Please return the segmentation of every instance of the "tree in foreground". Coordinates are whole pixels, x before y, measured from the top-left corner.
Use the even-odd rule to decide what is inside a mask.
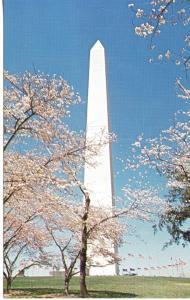
[[[183,99],[182,109],[175,114],[173,125],[166,130],[162,130],[158,138],[144,139],[141,135],[134,145],[134,162],[133,167],[138,166],[142,167],[147,166],[153,169],[166,179],[166,183],[168,208],[165,213],[160,216],[160,221],[157,228],[166,228],[171,236],[171,240],[166,245],[173,243],[173,242],[185,244],[190,241],[190,229],[188,224],[190,216],[190,120],[189,103],[190,94],[189,89],[184,86],[183,81],[189,85],[188,75],[190,55],[189,56],[190,38],[188,28],[190,20],[190,5],[189,1],[182,1],[168,0],[158,1],[156,0],[140,5],[144,7],[138,8],[139,3],[132,3],[128,5],[135,15],[135,34],[141,37],[148,38],[149,47],[154,57],[149,60],[149,62],[158,61],[169,61],[175,64],[182,72],[181,77],[177,79],[176,84],[178,91],[177,93],[178,97]],[[165,29],[172,34],[175,34],[176,27],[181,26],[181,40],[176,45],[176,49],[161,49],[159,42]],[[166,42],[163,47],[167,47]]]
[[[4,76],[5,80],[4,99],[4,263],[5,271],[4,275],[7,280],[7,285],[10,289],[10,282],[20,273],[19,264],[23,265],[22,270],[43,261],[40,249],[49,243],[41,229],[41,216],[47,213],[47,208],[51,209],[53,201],[57,193],[61,193],[67,186],[72,185],[66,179],[63,172],[56,176],[57,163],[60,158],[75,159],[75,155],[77,151],[83,151],[84,145],[84,140],[82,135],[75,136],[74,132],[69,131],[63,120],[69,113],[68,109],[70,105],[77,103],[79,98],[65,81],[61,78],[47,76],[38,73],[33,75],[27,72],[22,75],[13,75],[5,72]]]
[[[90,266],[91,262],[91,257],[98,256],[104,257],[105,263],[112,264],[118,262],[119,257],[108,249],[108,245],[120,246],[122,242],[122,235],[127,233],[128,225],[129,220],[138,220],[151,222],[165,210],[162,200],[158,197],[152,189],[134,189],[129,186],[125,186],[123,189],[124,194],[123,199],[123,203],[120,201],[120,208],[115,207],[111,208],[103,207],[99,208],[90,205],[90,194],[78,180],[77,183],[84,197],[84,204],[82,216],[81,242],[80,259],[80,297],[88,297],[88,292],[86,282],[86,277],[87,265]]]
[[[43,220],[43,224],[47,234],[49,235],[51,241],[49,246],[55,246],[52,254],[54,257],[52,264],[56,269],[62,268],[64,271],[64,290],[66,295],[70,294],[69,293],[69,286],[71,278],[78,273],[77,268],[77,264],[80,253],[79,227],[80,222],[80,218],[78,214],[78,209],[75,203],[66,201],[63,203],[59,203],[56,207],[56,211],[52,212],[47,215],[42,216]]]
[[[6,72],[5,77],[6,81],[4,95],[4,130],[5,134],[4,145],[4,174],[4,205],[5,209],[4,218],[4,251],[5,255],[4,259],[5,271],[14,276],[6,267],[7,261],[11,261],[13,252],[18,253],[13,260],[16,267],[20,264],[22,259],[25,263],[25,268],[29,268],[32,264],[43,263],[51,263],[53,253],[47,251],[53,242],[58,248],[60,257],[66,273],[66,292],[68,292],[70,278],[75,274],[74,267],[79,258],[80,268],[80,295],[85,298],[88,294],[86,283],[86,268],[93,255],[100,254],[112,263],[118,259],[114,254],[104,249],[108,239],[111,244],[120,245],[123,226],[118,220],[122,218],[127,222],[126,217],[150,220],[150,215],[160,207],[159,199],[153,195],[152,190],[136,190],[125,187],[125,200],[120,209],[114,208],[97,208],[92,206],[90,202],[91,195],[82,184],[82,174],[85,162],[97,166],[94,159],[105,144],[112,142],[112,136],[106,135],[102,132],[98,142],[91,141],[85,142],[85,135],[70,130],[66,123],[66,118],[69,114],[69,106],[78,102],[78,98],[64,80],[55,76],[52,78],[43,74],[34,74],[26,73],[21,76],[11,75]],[[67,235],[69,231],[71,235],[71,241]]]
[[[99,143],[89,142],[86,146],[84,133],[77,134],[66,125],[65,119],[69,114],[69,106],[79,102],[78,97],[62,78],[46,76],[42,74],[31,74],[27,72],[22,75],[12,75],[5,71],[4,110],[4,220],[4,254],[5,278],[10,281],[21,272],[20,268],[16,273],[15,268],[24,261],[25,269],[37,264],[37,252],[49,255],[47,249],[51,242],[56,240],[52,228],[49,236],[46,231],[42,231],[43,220],[55,220],[61,207],[60,213],[76,210],[77,202],[73,204],[67,200],[74,197],[73,193],[76,183],[70,175],[70,171],[80,173],[85,161],[90,161],[92,155],[96,155],[101,147],[106,143],[110,141],[110,137],[101,136]],[[74,230],[68,222],[68,217],[63,213],[62,230]],[[82,217],[75,220],[76,235],[81,230],[80,226]],[[63,264],[65,263],[62,246],[60,246]],[[65,268],[69,279],[71,274],[65,264]],[[81,200],[79,207],[83,208]],[[30,262],[33,255],[34,262]],[[85,152],[88,147],[88,156]],[[75,266],[73,262],[71,269]]]

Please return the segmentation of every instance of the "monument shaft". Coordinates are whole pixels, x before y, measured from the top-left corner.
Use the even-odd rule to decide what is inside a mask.
[[[90,54],[89,79],[88,94],[87,120],[86,133],[86,143],[93,141],[98,143],[102,136],[108,135],[109,131],[108,105],[107,86],[106,78],[105,55],[104,48],[98,40],[91,49]],[[85,165],[84,183],[89,193],[92,206],[112,208],[113,204],[112,170],[111,165],[111,153],[110,144],[106,143],[101,149],[101,150],[94,158],[95,166]],[[116,264],[107,264],[105,258],[98,256],[93,259],[99,266],[90,267],[89,271],[90,275],[116,275]],[[108,240],[107,248],[114,253],[114,245],[111,245]]]

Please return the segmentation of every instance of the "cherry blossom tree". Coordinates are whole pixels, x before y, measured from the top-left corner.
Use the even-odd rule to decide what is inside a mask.
[[[189,48],[190,47],[188,26],[190,21],[190,10],[189,1],[160,0],[150,1],[138,8],[139,2],[132,3],[128,5],[129,9],[134,13],[135,19],[135,26],[134,30],[136,35],[147,39],[150,51],[152,51],[152,56],[148,62],[163,61],[173,62],[179,68],[180,76],[176,81],[177,91],[177,96],[183,99],[182,109],[175,114],[173,124],[166,130],[162,130],[158,138],[146,139],[141,135],[134,144],[133,152],[134,152],[132,161],[128,163],[128,167],[136,168],[147,167],[154,170],[166,179],[166,188],[168,192],[167,200],[168,204],[168,208],[166,212],[160,216],[159,229],[166,227],[171,236],[171,241],[165,245],[182,241],[183,245],[190,241],[190,230],[188,226],[188,220],[190,216],[189,198],[190,170],[189,168],[190,164],[189,157],[190,153],[189,128],[189,90],[185,85],[189,86],[189,80],[188,75],[190,55]],[[172,49],[166,39],[161,49],[160,42],[162,37],[166,31],[175,34],[175,29],[181,26],[181,38]]]
[[[11,260],[11,255],[15,250],[20,254],[15,257],[13,265],[17,264],[23,254],[26,262],[25,250],[32,252],[32,240],[35,243],[38,227],[40,232],[42,219],[48,219],[50,215],[55,219],[61,203],[62,207],[62,211],[68,207],[76,209],[75,205],[68,204],[67,197],[74,197],[75,181],[70,175],[71,170],[80,176],[85,161],[92,164],[91,157],[98,154],[99,149],[106,143],[112,139],[110,135],[106,136],[103,131],[98,142],[90,141],[86,144],[84,134],[71,131],[66,124],[65,119],[69,114],[68,106],[79,102],[79,96],[75,94],[67,83],[61,78],[46,76],[43,74],[31,74],[27,72],[22,75],[12,75],[5,71],[4,110],[4,184],[4,204],[5,212],[4,235],[5,267],[7,263],[6,259]],[[39,250],[43,247],[47,247],[50,241],[44,231],[44,238],[39,240],[45,244],[39,246]],[[62,230],[70,228],[66,218],[63,219]],[[77,218],[75,221],[75,228],[79,226],[80,222]],[[51,238],[55,242],[56,240],[53,232],[51,228]],[[60,250],[64,253],[62,246],[60,246]],[[68,271],[69,276],[74,273]]]
[[[166,177],[166,188],[169,192],[167,199],[168,199],[168,208],[160,218],[159,228],[166,227],[172,238],[170,244],[174,241],[178,243],[182,240],[183,244],[188,241],[189,243],[190,239],[188,224],[186,227],[188,218],[190,217],[190,203],[189,199],[190,181],[190,145],[189,140],[190,134],[189,129],[190,127],[189,112],[183,112],[177,116],[182,118],[176,121],[173,126],[170,126],[167,130],[163,130],[158,138],[148,139],[143,139],[141,135],[134,144],[133,147],[133,163],[128,163],[128,167],[136,168],[138,169],[146,167],[156,171],[160,175]]]
[[[28,228],[32,233],[30,235],[30,240],[22,239],[21,238],[8,246],[4,250],[3,257],[4,265],[4,269],[3,274],[6,281],[6,292],[9,293],[13,282],[15,278],[21,274],[26,270],[34,266],[50,266],[49,260],[50,256],[43,253],[40,249],[45,244],[40,241],[37,241],[39,234],[39,230],[38,228],[36,235],[32,222]],[[44,234],[41,239],[44,241]],[[35,234],[34,236],[31,235]]]
[[[86,282],[86,268],[94,263],[93,257],[98,255],[104,257],[105,264],[112,264],[119,261],[118,255],[111,250],[109,250],[109,245],[116,246],[121,245],[124,232],[126,233],[127,225],[130,219],[135,220],[133,219],[152,222],[158,214],[165,210],[162,200],[158,197],[153,189],[135,189],[126,185],[123,189],[124,196],[123,197],[123,201],[120,201],[120,208],[114,207],[110,208],[102,206],[102,207],[96,207],[91,205],[90,194],[84,185],[77,179],[75,174],[71,173],[84,198],[84,204],[82,208],[82,215],[80,212],[81,220],[81,238],[80,261],[80,297],[88,297],[88,292]]]
[[[46,76],[42,74],[31,74],[27,72],[22,75],[11,75],[5,72],[4,110],[4,154],[4,219],[4,236],[5,270],[7,261],[12,261],[11,270],[24,260],[26,269],[33,264],[43,262],[44,257],[51,257],[48,261],[51,265],[52,253],[48,253],[48,248],[53,242],[57,247],[66,274],[65,278],[66,292],[68,292],[70,278],[74,275],[75,264],[79,259],[80,269],[80,295],[85,298],[88,294],[86,283],[86,267],[94,262],[92,258],[97,252],[101,255],[110,263],[118,261],[118,257],[106,248],[107,242],[117,246],[122,242],[123,224],[118,221],[123,218],[136,218],[144,220],[150,220],[156,208],[161,207],[158,197],[154,196],[151,190],[135,190],[125,186],[124,190],[125,200],[120,208],[93,207],[90,202],[91,195],[82,182],[84,162],[96,167],[96,158],[104,145],[113,141],[114,135],[106,134],[103,129],[98,140],[85,142],[85,134],[72,131],[67,125],[66,119],[69,114],[69,106],[78,103],[79,98],[62,78]],[[19,253],[13,259],[11,253]],[[15,278],[12,271],[8,271],[11,275]],[[66,232],[71,234],[69,239]],[[32,253],[28,257],[25,253]],[[14,274],[20,274],[20,270]]]
[[[86,211],[80,203],[72,202],[71,201],[67,202],[66,201],[62,204],[61,202],[56,208],[57,210],[56,214],[53,214],[43,217],[46,228],[52,240],[53,244],[55,244],[58,250],[57,254],[54,250],[54,257],[56,256],[56,262],[57,266],[62,266],[64,271],[64,279],[65,283],[64,288],[66,294],[69,294],[69,285],[72,277],[81,271],[85,282],[84,269],[86,274],[86,267],[92,266],[93,256],[101,255],[108,264],[114,263],[118,258],[115,254],[108,250],[107,251],[106,241],[115,244],[119,245],[121,241],[122,230],[123,226],[113,219],[104,220],[106,215],[111,212],[105,209],[107,208],[102,209],[95,207],[89,207],[88,216],[86,220],[86,232],[83,228],[84,224],[83,220],[85,212]],[[78,267],[79,262],[81,266],[79,272]],[[101,226],[103,219],[105,224]],[[83,254],[85,249],[85,255]],[[83,244],[84,239],[85,243]]]
[[[64,271],[64,290],[66,295],[70,294],[69,293],[69,286],[71,278],[79,272],[76,269],[76,264],[78,260],[80,253],[80,219],[79,212],[81,205],[73,202],[64,200],[66,201],[58,201],[51,213],[47,214],[43,214],[42,218],[43,220],[44,227],[48,234],[50,239],[50,245],[55,246],[53,251],[54,259],[53,261],[54,267],[62,267]]]
[[[46,244],[46,235],[41,233],[41,225],[40,220],[41,216],[48,212],[47,208],[52,209],[56,194],[66,191],[67,187],[73,183],[67,181],[64,171],[56,177],[56,173],[60,159],[71,160],[71,155],[75,161],[79,151],[79,164],[82,159],[82,153],[85,147],[85,141],[82,134],[78,135],[68,129],[64,123],[63,118],[69,115],[69,106],[79,102],[79,96],[75,94],[68,84],[61,78],[46,76],[40,73],[33,75],[27,72],[22,75],[13,75],[5,72],[4,76],[5,80],[4,99],[4,261],[5,271],[4,275],[7,280],[7,285],[9,289],[12,281],[23,270],[43,260],[39,259],[37,254]],[[25,262],[21,271],[19,267],[19,263]],[[33,260],[29,254],[29,253],[33,253]],[[36,243],[37,239],[41,243]],[[18,267],[18,271],[14,270]]]

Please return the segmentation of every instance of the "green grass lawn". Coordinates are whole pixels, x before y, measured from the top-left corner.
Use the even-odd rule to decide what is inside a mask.
[[[155,277],[146,277],[110,276],[95,276],[93,277],[87,277],[87,284],[89,292],[89,297],[98,298],[130,298],[134,297],[139,298],[154,298],[158,297],[160,298],[164,297],[169,298],[169,297],[176,298],[190,298],[190,279],[188,278]],[[14,280],[12,293],[10,293],[10,297],[61,297],[59,296],[65,297],[62,289],[63,285],[63,279],[55,277],[21,277]],[[72,279],[70,287],[71,297],[79,297],[79,278],[76,277]]]

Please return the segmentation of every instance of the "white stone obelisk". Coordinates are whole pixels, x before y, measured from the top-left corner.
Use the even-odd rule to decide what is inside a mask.
[[[107,135],[109,132],[108,102],[106,76],[105,55],[104,48],[98,40],[91,49],[90,52],[89,80],[88,93],[87,120],[86,133],[86,142],[93,141],[98,142],[102,135]],[[84,178],[84,183],[90,195],[91,205],[99,207],[106,207],[111,208],[113,204],[112,167],[111,166],[111,153],[110,144],[106,143],[99,154],[93,158],[96,163],[96,166],[85,165]],[[116,264],[108,264],[105,257],[97,256],[94,259],[93,267],[91,266],[89,270],[89,275],[116,275],[117,271],[117,267]],[[108,240],[107,246],[109,250],[115,252],[114,245],[111,245]],[[100,266],[94,266],[94,264],[98,265]]]

